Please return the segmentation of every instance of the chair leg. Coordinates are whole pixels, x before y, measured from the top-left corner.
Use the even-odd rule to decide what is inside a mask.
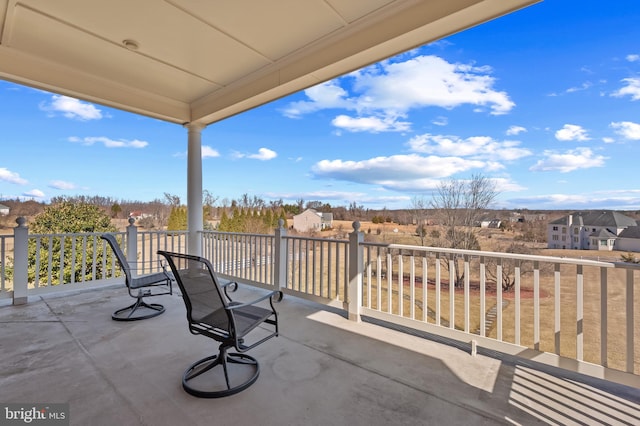
[[[164,306],[160,304],[144,302],[143,297],[140,293],[136,298],[136,302],[129,306],[115,311],[112,315],[112,319],[118,321],[133,321],[151,318],[162,314],[165,310]]]
[[[203,358],[192,365],[185,371],[182,381],[183,387],[185,391],[194,396],[204,398],[218,398],[233,395],[246,389],[254,383],[255,383],[259,375],[259,365],[256,359],[248,355],[239,353],[227,353],[228,346],[221,345],[219,354]],[[189,383],[192,380],[213,369],[218,366],[222,366],[226,388],[222,388],[219,378],[214,385],[211,380],[204,379],[200,380],[200,386],[196,387]],[[233,385],[232,372],[228,364],[238,364],[248,367],[239,373],[247,377],[239,384]],[[214,389],[217,387],[221,389]]]

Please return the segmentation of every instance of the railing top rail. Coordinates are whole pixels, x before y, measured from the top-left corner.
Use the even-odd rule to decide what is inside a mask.
[[[271,234],[249,233],[245,233],[225,231],[206,230],[202,230],[197,233],[206,234],[231,235],[251,236],[265,238],[275,238],[275,235]]]
[[[570,264],[587,266],[610,267],[626,267],[615,262],[609,262],[584,259],[538,255],[532,255],[513,253],[495,252],[457,249],[437,247],[416,246],[410,245],[363,242],[362,246],[379,247],[393,249],[410,250],[415,251],[434,252],[473,256],[478,257],[486,257],[512,259],[547,262],[553,263]],[[627,266],[632,264],[623,264]]]
[[[142,231],[138,230],[138,234],[140,235],[145,234],[165,234],[169,235],[176,234],[188,234],[188,230],[152,230]]]
[[[349,240],[343,239],[324,238],[316,237],[295,236],[291,235],[288,235],[283,238],[288,239],[306,240],[313,241],[327,241],[343,243],[349,243]]]
[[[96,236],[100,236],[105,232],[75,232],[73,233],[61,233],[39,234],[29,234],[29,238],[48,237],[67,237]],[[111,234],[118,235],[124,235],[126,232],[110,232]]]

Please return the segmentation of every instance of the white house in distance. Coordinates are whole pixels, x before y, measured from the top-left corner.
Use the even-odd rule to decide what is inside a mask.
[[[635,220],[621,213],[612,211],[585,211],[573,213],[548,223],[548,248],[557,249],[566,249],[640,251],[640,228]]]
[[[5,216],[9,214],[10,210],[8,206],[1,204],[0,205],[0,216]]]
[[[293,229],[299,232],[320,231],[332,227],[332,223],[333,217],[332,213],[322,213],[312,209],[307,209],[301,213],[293,216]]]

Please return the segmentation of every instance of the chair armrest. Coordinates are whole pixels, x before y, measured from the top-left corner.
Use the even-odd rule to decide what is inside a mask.
[[[223,289],[226,297],[231,301],[232,301],[232,299],[229,295],[229,291],[230,292],[232,293],[237,291],[239,287],[238,283],[234,281],[227,281],[229,282],[221,283],[220,285]]]
[[[283,299],[283,295],[282,291],[273,291],[253,301],[239,304],[235,304],[226,308],[230,310],[233,310],[253,305],[261,301],[271,298],[273,299],[274,295],[278,297],[274,301],[279,302]]]

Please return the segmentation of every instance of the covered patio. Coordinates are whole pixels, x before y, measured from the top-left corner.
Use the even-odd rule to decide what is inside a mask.
[[[277,307],[281,315],[281,336],[251,351],[263,365],[258,382],[244,392],[218,401],[192,398],[181,389],[180,376],[190,363],[216,351],[216,343],[188,333],[183,304],[178,296],[163,296],[167,312],[157,318],[133,323],[112,322],[110,313],[130,300],[123,288],[94,288],[90,291],[27,294],[25,277],[24,305],[1,306],[0,403],[69,403],[71,424],[83,425],[230,424],[340,424],[366,425],[379,424],[640,424],[639,389],[486,349],[475,354],[471,345],[431,335],[424,339],[421,331],[406,332],[400,325],[379,324],[363,315],[363,322],[349,321],[346,312],[289,295]],[[171,122],[188,129],[187,181],[188,225],[187,253],[203,255],[201,132],[206,126],[263,104],[537,2],[533,0],[323,0],[267,2],[252,0],[228,2],[195,2],[186,0],[98,1],[0,0],[0,78],[13,82]]]
[[[640,420],[640,390],[488,351],[472,356],[468,346],[441,339],[434,341],[372,323],[348,321],[342,312],[288,295],[277,306],[281,321],[281,336],[250,351],[261,362],[261,374],[257,382],[243,393],[217,400],[194,398],[182,390],[180,379],[188,364],[217,350],[216,342],[188,333],[184,307],[179,295],[161,297],[168,311],[153,319],[129,323],[111,321],[110,312],[129,301],[123,288],[108,288],[100,290],[41,296],[28,305],[0,307],[2,390],[0,400],[4,403],[69,403],[71,425],[243,424],[280,425],[468,424],[637,424]],[[241,287],[242,294],[255,296],[259,290]]]

